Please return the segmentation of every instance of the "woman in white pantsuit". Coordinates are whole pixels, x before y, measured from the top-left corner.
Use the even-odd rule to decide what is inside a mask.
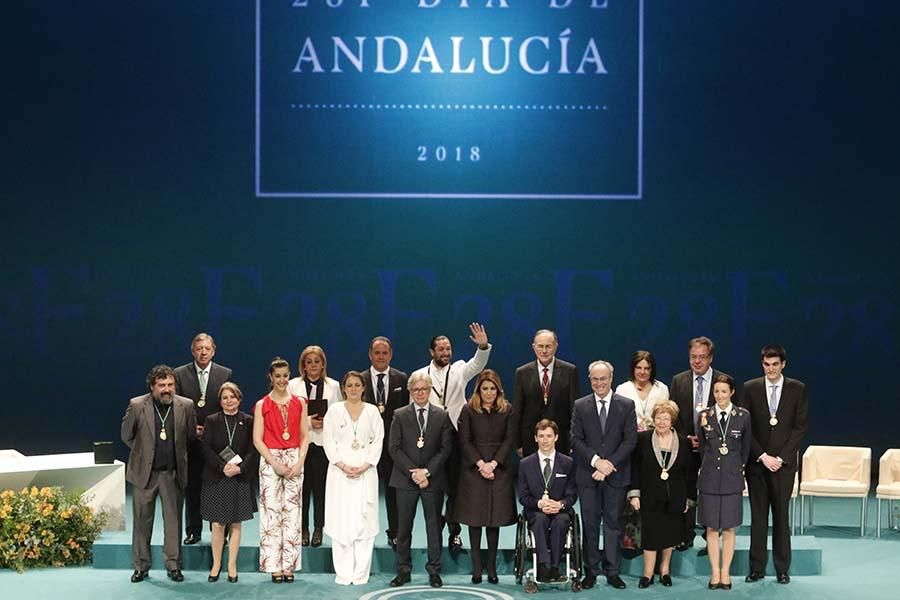
[[[326,486],[326,505],[324,533],[332,539],[332,552],[336,583],[344,585],[368,583],[374,540],[379,530],[378,479],[376,466],[381,456],[384,433],[383,421],[378,410],[374,405],[363,402],[362,397],[364,386],[362,374],[351,370],[344,376],[342,384],[345,401],[329,409],[324,418],[324,447],[329,463]]]

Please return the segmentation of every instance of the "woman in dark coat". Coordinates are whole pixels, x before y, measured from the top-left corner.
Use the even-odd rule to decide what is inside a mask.
[[[211,544],[213,563],[208,579],[211,583],[217,581],[221,568],[225,530],[229,529],[228,580],[232,583],[237,583],[237,559],[241,536],[241,522],[252,519],[257,509],[254,485],[256,478],[258,454],[252,442],[253,417],[239,410],[242,394],[238,386],[228,381],[219,389],[219,398],[222,410],[209,416],[206,420],[202,443],[205,460],[201,498],[201,515],[212,524],[212,539]]]
[[[632,507],[640,513],[642,521],[643,576],[639,580],[639,588],[652,586],[657,553],[661,552],[660,561],[660,582],[665,586],[671,586],[670,566],[673,547],[682,541],[684,536],[684,514],[696,499],[696,472],[691,467],[691,444],[686,438],[676,433],[671,427],[677,420],[679,409],[673,401],[664,401],[655,405],[652,411],[653,428],[639,433],[632,467],[631,488],[628,493]]]
[[[482,582],[481,539],[481,528],[486,527],[488,544],[487,561],[488,582],[497,584],[496,563],[500,527],[513,524],[517,519],[513,474],[507,463],[515,446],[515,427],[512,407],[505,398],[499,375],[493,370],[485,369],[478,377],[472,398],[462,410],[458,421],[462,466],[452,520],[469,525],[469,536],[472,550],[473,584]]]

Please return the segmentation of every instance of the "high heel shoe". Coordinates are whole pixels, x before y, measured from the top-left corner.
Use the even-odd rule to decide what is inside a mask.
[[[283,577],[284,583],[293,583],[294,581],[294,575],[295,574],[291,573],[289,574],[285,574]]]
[[[721,584],[717,582],[715,583],[710,580],[708,584],[708,589],[713,590],[719,589],[719,587]]]
[[[667,574],[661,574],[660,577],[660,582],[663,586],[667,587],[671,587],[673,584],[670,574],[666,573]]]
[[[481,574],[475,575],[477,574],[473,574],[471,577],[471,583],[476,584],[481,584],[482,582],[482,576]]]
[[[219,573],[216,573],[214,576],[211,572],[208,577],[208,582],[213,583],[218,581],[219,577]]]
[[[720,583],[718,587],[723,590],[731,590],[732,588],[732,583]]]
[[[272,583],[280,584],[284,582],[284,576],[280,574],[272,574],[271,577]]]
[[[642,576],[639,578],[638,587],[641,589],[645,589],[652,585],[653,585],[654,580],[653,576],[649,577],[650,578]]]
[[[227,577],[228,582],[231,583],[237,583],[238,581],[238,576],[237,574],[233,576],[229,575]]]
[[[487,581],[491,584],[497,584],[499,583],[499,579],[497,575],[495,574],[488,574]]]

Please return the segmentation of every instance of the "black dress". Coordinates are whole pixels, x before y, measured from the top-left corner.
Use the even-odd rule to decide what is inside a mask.
[[[258,454],[252,442],[253,417],[240,411],[235,415],[229,415],[219,412],[211,415],[206,419],[203,440],[203,449],[205,462],[201,495],[201,513],[204,520],[219,523],[232,523],[250,520],[257,509],[254,483],[257,479]],[[232,435],[231,449],[243,459],[240,465],[241,473],[233,477],[224,476],[223,469],[226,462],[219,453],[229,445],[229,429]]]
[[[459,441],[462,458],[461,470],[452,520],[474,527],[500,527],[515,523],[517,519],[513,472],[508,463],[517,439],[513,410],[510,405],[504,413],[482,411],[479,415],[466,404],[459,415]],[[487,462],[496,460],[498,465],[494,472],[495,480],[487,480],[480,476],[476,463],[480,460]]]
[[[692,477],[691,444],[684,436],[678,436],[679,446],[677,455],[673,458],[670,452],[664,453],[663,459],[668,468],[669,477],[665,480],[661,479],[662,469],[653,450],[652,439],[653,430],[639,432],[632,463],[632,476],[629,496],[633,490],[640,490],[641,547],[646,550],[660,550],[674,546],[684,541],[684,511],[687,499],[696,500],[696,472]]]

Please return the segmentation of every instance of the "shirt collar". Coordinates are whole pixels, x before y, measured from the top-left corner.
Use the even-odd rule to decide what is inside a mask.
[[[197,371],[198,375],[202,372],[209,372],[211,368],[211,362],[209,363],[205,369],[200,367],[196,362],[194,362],[196,373]]]
[[[776,385],[779,389],[783,389],[784,379],[783,373],[779,378],[779,379],[774,382],[772,382],[766,378],[766,385],[771,391],[771,386]]]
[[[384,377],[387,377],[389,372],[389,368],[384,370],[385,371],[377,371],[374,367],[370,366],[370,372],[372,376],[373,379],[377,379],[378,374],[382,374],[386,376]]]
[[[716,414],[720,416],[722,412],[730,413],[733,409],[733,405],[730,401],[729,404],[723,409],[717,406],[719,405],[715,405]]]
[[[548,455],[543,454],[539,449],[538,451],[539,457],[542,464],[544,463],[545,459],[549,458],[551,460],[551,464],[555,462],[555,455],[556,451],[554,450]]]
[[[611,400],[612,394],[612,390],[609,391],[605,397],[602,398],[598,397],[596,393],[592,394],[594,395],[595,403],[597,403],[601,401],[602,400],[606,401],[608,404]]]

